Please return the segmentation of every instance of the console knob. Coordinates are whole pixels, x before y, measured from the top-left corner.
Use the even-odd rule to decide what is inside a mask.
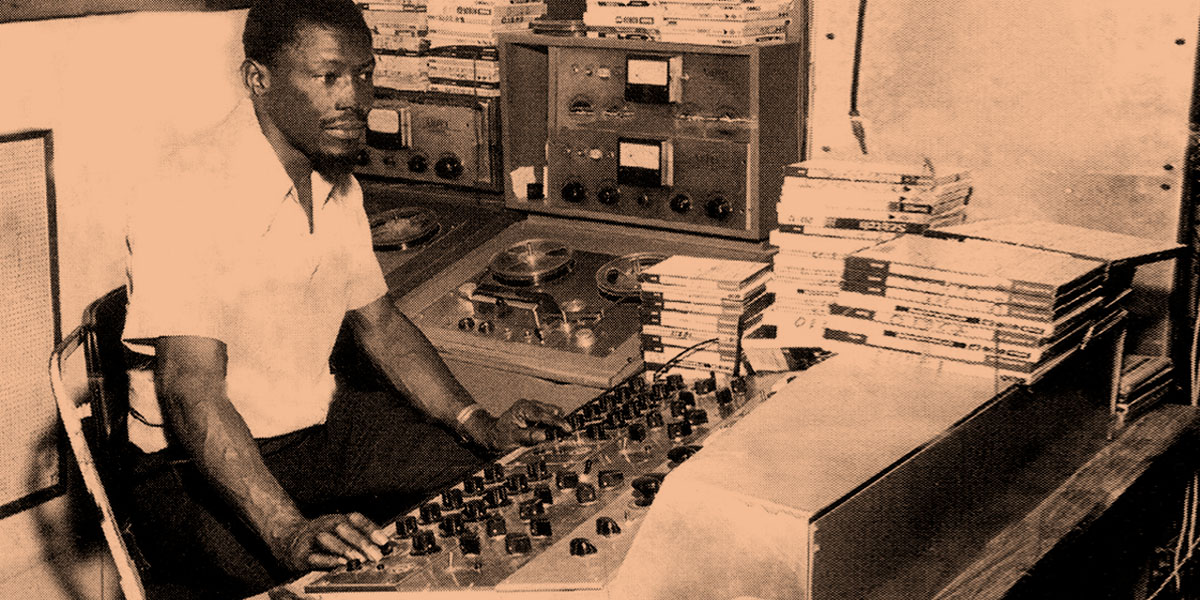
[[[539,460],[537,461],[526,465],[526,472],[530,481],[542,481],[549,478],[549,472],[547,464],[545,460]]]
[[[396,158],[391,155],[384,155],[381,159],[382,164],[389,167],[392,167],[396,166]]]
[[[476,555],[481,554],[481,540],[476,534],[468,533],[459,537],[459,544],[461,552],[465,555]]]
[[[463,515],[459,513],[446,515],[439,524],[440,533],[444,537],[452,537],[460,534],[465,530]]]
[[[440,551],[440,547],[438,546],[433,531],[421,530],[414,534],[412,542],[412,549],[411,554],[414,556],[420,556],[435,553]]]
[[[513,494],[522,494],[528,492],[530,489],[528,476],[524,473],[514,473],[507,479],[506,484],[508,491]]]
[[[708,423],[708,418],[706,409],[689,409],[686,414],[686,421],[693,425],[702,425]]]
[[[529,536],[521,533],[511,533],[506,536],[505,543],[505,547],[508,554],[526,554],[532,550],[532,544]]]
[[[355,156],[354,162],[360,166],[364,166],[370,164],[370,155],[368,151],[364,150],[360,150]]]
[[[567,471],[565,472],[560,472],[556,474],[556,486],[560,489],[566,489],[575,488],[579,482],[579,478],[578,474],[572,471]]]
[[[347,572],[352,572],[356,571],[361,570],[362,566],[362,561],[359,559],[353,558],[347,560],[345,567]]]
[[[538,517],[531,520],[530,525],[530,534],[534,537],[550,537],[552,534],[552,529],[550,519],[543,517]]]
[[[679,401],[683,402],[685,406],[690,407],[696,407],[696,399],[694,393],[690,391],[680,391],[677,398]]]
[[[469,496],[477,496],[483,493],[485,489],[483,477],[477,476],[471,476],[464,480],[463,485],[465,494]]]
[[[533,498],[545,505],[553,504],[554,503],[552,490],[547,485],[540,485],[542,486],[535,487],[533,491]]]
[[[622,471],[612,470],[600,470],[597,475],[597,482],[600,488],[608,488],[618,486],[624,479],[624,474]]]
[[[673,448],[666,454],[669,460],[677,465],[683,462],[696,453],[701,447],[694,445],[686,445]]]
[[[414,516],[409,516],[396,523],[396,533],[398,537],[405,538],[411,537],[414,534],[419,530],[419,524],[417,518]]]
[[[670,199],[669,204],[672,210],[678,213],[686,213],[691,209],[692,203],[691,198],[686,194],[677,194]]]
[[[503,487],[498,486],[490,489],[485,493],[483,499],[486,505],[491,508],[495,508],[509,505],[511,502],[508,497],[507,490]]]
[[[596,553],[597,549],[588,539],[580,537],[572,539],[569,546],[571,555],[576,556],[584,556]]]
[[[407,162],[407,167],[411,172],[418,173],[424,173],[428,168],[428,162],[425,156],[420,154],[412,155]]]
[[[486,532],[489,537],[497,537],[505,535],[507,530],[506,522],[501,515],[494,515],[488,519],[485,526]]]
[[[483,475],[484,482],[493,483],[502,480],[504,477],[504,467],[498,464],[493,463],[484,468]]]
[[[620,527],[612,518],[605,516],[596,518],[596,529],[597,533],[606,537],[622,533]]]
[[[475,322],[473,318],[469,317],[464,317],[458,321],[458,328],[463,331],[469,331],[475,328]]]
[[[435,163],[434,170],[437,175],[445,179],[458,179],[463,173],[463,167],[462,163],[458,157],[453,155],[449,155],[441,158]]]
[[[439,505],[435,503],[428,503],[420,506],[420,519],[422,523],[427,524],[433,523],[441,520],[441,510]]]
[[[485,518],[488,516],[484,503],[480,500],[473,500],[466,503],[462,510],[462,514],[465,520],[473,522],[476,522]]]
[[[541,502],[535,499],[520,503],[518,507],[518,515],[521,520],[529,520],[537,516],[544,514],[545,511],[544,506]]]
[[[586,483],[580,483],[576,488],[576,499],[581,504],[586,504],[597,501],[597,493],[595,488],[592,484]]]
[[[727,218],[732,214],[733,210],[728,201],[723,196],[716,196],[708,201],[705,206],[705,212],[711,218],[717,220],[723,220]]]
[[[597,195],[597,198],[600,203],[606,205],[617,205],[620,199],[620,192],[618,189],[611,187],[605,187],[600,190]]]
[[[646,415],[646,424],[648,428],[655,429],[663,427],[664,423],[664,416],[659,412],[651,412]]]
[[[691,424],[685,420],[683,421],[675,422],[667,424],[667,434],[670,439],[681,439],[691,435],[692,431]]]
[[[653,501],[661,486],[663,479],[665,476],[661,474],[648,474],[635,479],[630,483],[635,491],[635,504],[639,506],[649,506]]]
[[[628,436],[631,441],[641,441],[645,440],[647,431],[646,426],[641,423],[633,423],[628,426]]]
[[[481,322],[477,326],[477,331],[482,334],[487,335],[493,332],[495,328],[494,324],[491,320],[486,320]]]
[[[587,194],[587,189],[583,184],[577,181],[573,181],[566,184],[562,189],[562,196],[565,201],[572,203],[579,203],[585,201]]]
[[[722,388],[716,392],[715,398],[718,404],[722,406],[729,404],[733,402],[733,396],[731,390],[728,388]]]
[[[449,489],[442,493],[442,506],[447,510],[454,510],[462,507],[464,502],[464,496],[462,490],[456,489]]]
[[[643,208],[648,208],[652,204],[652,200],[648,194],[642,192],[636,199],[637,205]]]

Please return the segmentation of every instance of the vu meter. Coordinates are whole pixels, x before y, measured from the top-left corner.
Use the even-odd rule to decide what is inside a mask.
[[[504,182],[506,205],[514,209],[762,241],[776,224],[775,210],[785,166],[802,158],[803,47],[795,42],[733,47],[708,46],[599,38],[567,38],[521,33],[501,37]]]

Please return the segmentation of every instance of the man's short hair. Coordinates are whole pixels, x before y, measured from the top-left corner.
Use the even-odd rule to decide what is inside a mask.
[[[318,25],[355,33],[361,33],[369,39],[371,34],[360,9],[352,0],[256,0],[252,5],[247,16],[243,36],[243,44],[246,57],[268,66],[272,66],[281,48],[295,40],[300,29],[306,26]]]

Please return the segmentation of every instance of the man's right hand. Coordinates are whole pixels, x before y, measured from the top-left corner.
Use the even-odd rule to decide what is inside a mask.
[[[376,524],[359,513],[325,515],[309,520],[299,520],[276,535],[275,553],[287,568],[297,572],[303,572],[316,569],[330,569],[346,563],[350,559],[372,562],[380,560],[383,555],[380,548],[388,542],[388,538]]]

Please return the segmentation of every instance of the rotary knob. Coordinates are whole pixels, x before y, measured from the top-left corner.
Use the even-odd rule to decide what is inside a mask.
[[[672,210],[678,213],[686,213],[691,209],[692,203],[690,196],[686,194],[678,194],[670,198],[669,205]]]
[[[458,321],[458,328],[463,331],[468,331],[472,330],[475,326],[475,322],[473,318],[469,317],[464,317]]]
[[[619,203],[621,195],[619,189],[612,187],[603,187],[597,194],[597,198],[600,203],[606,205],[615,205]]]
[[[457,156],[449,155],[441,158],[435,163],[434,170],[437,175],[445,179],[458,179],[463,173],[463,166],[461,161]]]
[[[597,549],[595,545],[591,543],[588,539],[580,537],[572,539],[569,544],[570,554],[573,556],[584,556],[596,553]]]
[[[407,168],[414,173],[424,173],[428,168],[428,161],[424,155],[416,154],[411,156],[407,162]]]
[[[364,150],[360,150],[355,156],[354,162],[360,166],[367,166],[370,162],[370,155],[368,151]]]
[[[648,194],[642,193],[637,196],[636,201],[637,205],[643,208],[648,208],[652,204],[652,200]]]
[[[562,194],[563,200],[572,203],[581,203],[586,199],[587,193],[586,186],[577,181],[573,181],[566,184],[562,189]]]
[[[621,528],[613,518],[605,516],[601,516],[596,519],[596,530],[598,534],[607,537],[621,533]]]
[[[726,199],[722,196],[716,196],[708,201],[705,205],[705,211],[708,216],[715,220],[724,220],[730,216],[733,211],[732,207]]]

